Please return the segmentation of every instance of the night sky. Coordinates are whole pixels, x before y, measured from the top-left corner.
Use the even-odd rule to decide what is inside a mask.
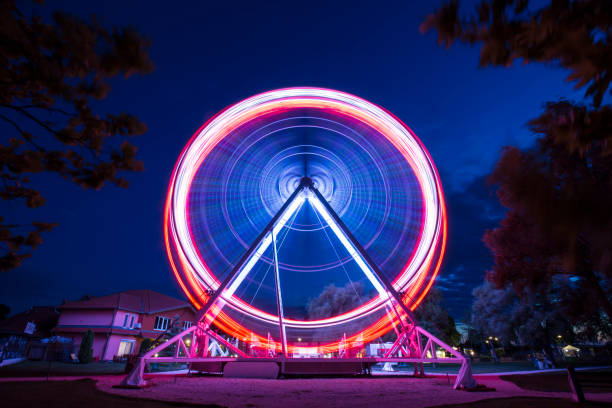
[[[222,108],[261,91],[292,86],[326,87],[352,93],[387,108],[412,128],[429,150],[439,170],[447,198],[449,222],[449,248],[437,285],[443,289],[451,314],[462,321],[471,303],[471,290],[480,283],[493,260],[481,240],[485,229],[494,227],[504,214],[486,180],[504,145],[530,146],[534,140],[524,124],[538,113],[544,101],[567,97],[579,97],[564,80],[566,73],[553,67],[533,66],[481,69],[477,67],[479,49],[458,45],[446,50],[437,46],[435,33],[420,35],[418,28],[425,15],[436,7],[436,2],[317,3],[267,2],[194,2],[184,8],[129,1],[79,2],[60,2],[62,9],[84,17],[94,14],[108,25],[132,25],[153,41],[150,52],[156,68],[153,74],[114,81],[110,97],[98,105],[100,111],[125,111],[138,115],[149,127],[148,133],[133,139],[145,164],[146,172],[129,175],[129,190],[107,186],[101,191],[84,191],[52,174],[35,178],[48,201],[45,207],[25,212],[17,202],[4,207],[7,217],[30,217],[61,224],[43,237],[45,242],[21,268],[3,274],[0,289],[0,303],[7,303],[15,313],[36,305],[57,305],[64,299],[75,299],[85,294],[100,295],[131,289],[150,289],[183,298],[171,274],[162,241],[162,209],[171,170],[184,145],[201,124]],[[54,6],[51,2],[45,6],[33,6],[43,14]]]

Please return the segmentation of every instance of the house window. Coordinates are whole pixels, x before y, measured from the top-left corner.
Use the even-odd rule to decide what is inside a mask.
[[[170,322],[170,318],[165,317],[161,316],[157,316],[155,321],[154,330],[164,330],[164,331],[168,329]]]
[[[190,321],[184,321],[183,328],[183,330],[185,330],[191,327],[194,324]]]
[[[127,313],[124,318],[123,326],[122,327],[126,328],[130,328],[130,329],[134,327],[135,317],[135,315],[133,314]]]
[[[122,339],[119,344],[119,349],[118,347],[117,355],[120,356],[130,355],[132,351],[134,346],[135,340],[123,339]]]

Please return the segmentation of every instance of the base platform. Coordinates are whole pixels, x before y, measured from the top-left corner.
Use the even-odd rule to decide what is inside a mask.
[[[340,359],[320,358],[289,359],[267,358],[237,358],[226,361],[202,362],[193,362],[188,365],[190,373],[197,372],[211,374],[221,374],[225,377],[238,378],[277,378],[281,376],[349,376],[370,375],[371,367],[378,363],[377,359],[371,358],[344,358]]]

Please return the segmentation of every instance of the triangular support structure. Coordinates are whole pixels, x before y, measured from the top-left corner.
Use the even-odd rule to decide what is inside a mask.
[[[150,351],[144,355],[122,384],[130,386],[140,386],[144,384],[144,367],[152,361],[165,362],[226,362],[249,357],[239,348],[214,331],[211,327],[214,320],[268,248],[272,245],[275,276],[275,286],[279,323],[279,335],[282,353],[278,358],[281,362],[289,360],[285,331],[276,240],[280,231],[292,218],[307,200],[324,220],[377,291],[380,298],[384,303],[391,322],[395,317],[399,322],[399,329],[394,327],[399,337],[382,358],[369,358],[375,363],[409,362],[415,364],[415,374],[417,374],[417,364],[421,365],[421,375],[423,375],[422,364],[431,362],[448,363],[461,363],[461,368],[455,382],[454,388],[470,388],[476,385],[471,373],[470,361],[459,352],[417,325],[413,314],[403,301],[401,296],[382,273],[327,201],[315,187],[311,179],[304,176],[297,188],[242,257],[218,288],[214,291],[206,305],[198,314],[197,324]],[[267,357],[273,357],[274,353],[269,347],[277,347],[268,332],[268,340],[265,347],[257,342],[251,343],[251,349],[262,348],[268,347]],[[173,345],[175,346],[174,357],[159,357],[160,352]],[[341,357],[347,355],[346,333],[343,342],[341,339]],[[211,340],[218,345],[211,349],[223,351],[222,353],[209,353]],[[452,358],[438,357],[437,349],[450,354]],[[226,355],[232,353],[239,357],[212,357],[212,354]],[[187,335],[191,337],[189,351],[184,340]]]

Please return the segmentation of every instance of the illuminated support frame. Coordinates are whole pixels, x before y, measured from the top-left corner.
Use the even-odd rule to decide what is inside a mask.
[[[421,364],[421,375],[423,374],[422,363],[459,363],[461,367],[453,388],[465,387],[470,388],[477,384],[472,376],[470,361],[459,352],[417,325],[413,314],[403,301],[401,294],[397,292],[364,250],[329,204],[314,186],[311,178],[303,177],[298,187],[268,224],[215,292],[211,292],[211,296],[205,308],[200,311],[197,324],[170,339],[145,354],[134,368],[121,383],[126,386],[141,386],[145,384],[143,376],[145,367],[149,362],[220,363],[235,361],[240,358],[252,358],[211,329],[211,324],[267,249],[272,245],[275,276],[275,285],[282,355],[277,360],[281,362],[288,359],[280,280],[276,239],[279,232],[299,210],[306,200],[319,213],[374,287],[382,300],[386,301],[387,312],[394,314],[400,324],[400,331],[395,327],[398,338],[382,358],[366,358],[362,359],[375,363],[380,362],[406,362],[415,364],[415,374],[417,374],[417,364]],[[224,346],[240,357],[208,357],[211,339]],[[159,353],[175,344],[174,357],[159,357]],[[436,346],[454,356],[450,358],[437,358]],[[189,347],[185,344],[184,337],[191,335]],[[312,362],[316,360],[325,363],[326,359],[307,359]],[[268,345],[273,342],[268,332]]]

